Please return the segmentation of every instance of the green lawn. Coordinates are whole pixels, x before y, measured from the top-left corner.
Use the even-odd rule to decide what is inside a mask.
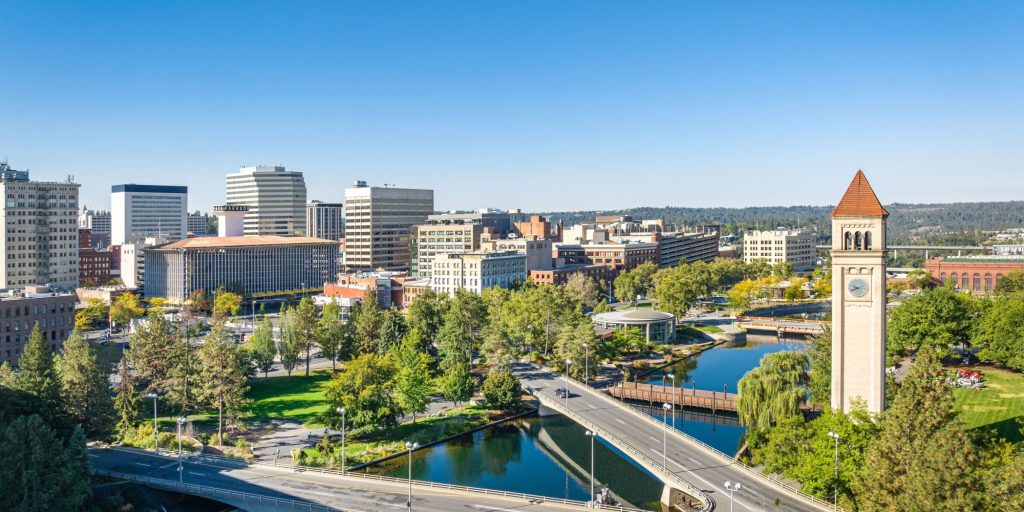
[[[713,325],[700,325],[695,328],[701,332],[710,333],[720,333],[724,332],[720,327]]]
[[[954,408],[969,429],[988,427],[994,428],[1006,439],[1016,442],[1024,441],[1024,435],[1021,430],[1024,420],[1024,374],[991,368],[983,369],[985,387],[979,390],[958,388],[954,390],[955,403]]]

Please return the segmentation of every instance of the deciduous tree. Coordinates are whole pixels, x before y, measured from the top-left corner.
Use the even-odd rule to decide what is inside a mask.
[[[266,379],[268,373],[273,367],[275,358],[277,351],[273,336],[273,327],[269,317],[264,317],[257,326],[249,340],[247,346],[251,361],[259,372],[263,372]]]
[[[441,378],[440,389],[445,399],[452,401],[455,406],[462,402],[466,402],[472,397],[474,385],[474,380],[468,370],[467,365],[456,365],[446,370]]]
[[[243,299],[241,295],[221,289],[216,293],[213,308],[213,313],[215,317],[220,318],[237,315],[241,309],[241,304]]]
[[[489,407],[501,410],[510,410],[516,408],[521,403],[522,393],[521,384],[507,368],[492,368],[489,372],[482,386],[482,393],[485,401]]]
[[[300,330],[292,310],[288,310],[283,312],[280,318],[280,336],[276,343],[279,359],[289,378],[297,365],[299,361],[304,343],[302,339]]]
[[[923,291],[908,298],[890,312],[887,327],[887,349],[893,353],[918,350],[923,344],[931,345],[942,356],[949,353],[951,345],[959,343],[969,343],[972,326],[973,308],[970,296],[956,291],[949,285]]]
[[[977,321],[974,332],[974,343],[981,347],[979,357],[997,362],[1015,370],[1024,371],[1024,294],[1013,293],[986,299],[987,303],[981,308],[982,312]]]
[[[411,414],[415,423],[417,415],[426,411],[430,403],[433,390],[430,368],[432,361],[429,355],[421,351],[418,331],[413,331],[404,338],[401,343],[392,349],[393,357],[397,367],[394,389],[398,405],[405,414]]]
[[[800,406],[806,397],[808,379],[807,368],[810,362],[804,353],[785,351],[765,355],[761,360],[760,365],[742,377],[738,385],[737,413],[742,424],[752,429],[765,430],[783,420],[800,414]]]
[[[336,373],[326,386],[325,395],[332,411],[339,407],[345,407],[348,424],[354,427],[375,426],[391,428],[397,425],[397,418],[401,410],[393,391],[396,368],[390,356],[373,353],[365,353],[347,363],[340,372]],[[332,423],[336,420],[340,428],[340,418],[332,414],[328,417]]]

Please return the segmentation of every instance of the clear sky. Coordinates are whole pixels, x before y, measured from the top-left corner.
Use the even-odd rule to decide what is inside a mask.
[[[354,179],[436,189],[437,208],[519,207],[529,210],[609,209],[636,206],[731,206],[835,203],[858,167],[864,169],[884,203],[1024,199],[1024,2],[620,1],[515,0],[316,2],[141,1],[65,2],[2,0],[0,12],[0,156],[39,179],[60,179],[72,173],[82,185],[83,204],[107,209],[111,184],[130,183],[189,185],[191,210],[224,202],[224,175],[243,165],[279,163],[305,174],[310,198],[337,201]]]

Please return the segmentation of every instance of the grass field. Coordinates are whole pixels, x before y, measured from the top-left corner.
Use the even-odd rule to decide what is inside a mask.
[[[696,326],[696,329],[702,332],[709,333],[720,333],[724,332],[720,327],[713,325],[702,325],[700,326]]]
[[[1021,429],[1024,425],[1024,374],[992,368],[983,369],[985,387],[979,390],[959,388],[954,390],[955,403],[954,408],[969,429],[982,428],[995,428],[1000,435],[1013,442],[1023,442],[1024,438]]]

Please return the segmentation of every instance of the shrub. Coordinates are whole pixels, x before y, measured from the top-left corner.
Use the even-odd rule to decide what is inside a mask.
[[[482,391],[486,403],[491,407],[501,410],[509,410],[518,406],[521,400],[522,390],[519,381],[507,370],[491,370],[483,384]]]

